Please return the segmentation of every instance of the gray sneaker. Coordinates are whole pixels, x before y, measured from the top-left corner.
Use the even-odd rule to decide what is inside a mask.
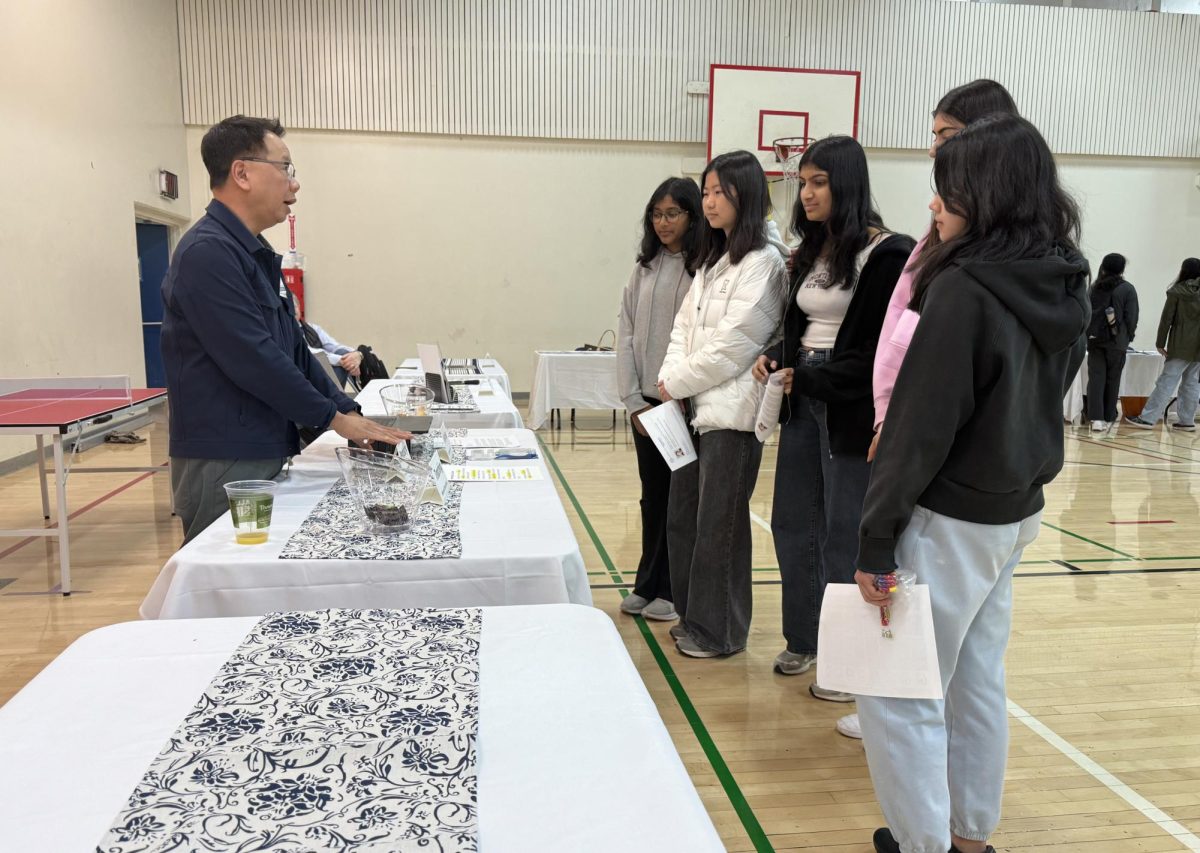
[[[1187,424],[1176,422],[1170,427],[1174,430],[1193,432],[1197,429],[1194,423]]]
[[[1150,422],[1138,416],[1131,416],[1123,418],[1126,423],[1137,428],[1149,430],[1155,428],[1155,423]]]
[[[642,596],[632,593],[621,602],[620,607],[621,612],[631,615],[640,615],[650,602]]]
[[[644,618],[659,621],[673,621],[678,619],[678,615],[675,610],[672,602],[661,598],[656,598],[642,609],[641,614]]]
[[[673,625],[669,630],[669,634],[672,639],[678,640],[686,638],[689,636],[687,631],[682,624]]]
[[[688,635],[676,641],[676,647],[679,652],[687,656],[695,658],[712,658],[721,656],[720,652],[707,649],[699,645]]]
[[[785,649],[774,659],[774,671],[784,675],[797,675],[807,672],[816,662],[816,654],[807,654],[793,653]]]
[[[811,694],[816,698],[831,702],[850,703],[855,701],[855,695],[820,687],[814,682],[809,688]]]

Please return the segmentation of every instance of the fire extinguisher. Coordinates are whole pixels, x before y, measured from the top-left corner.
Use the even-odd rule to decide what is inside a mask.
[[[290,246],[289,250],[282,259],[282,273],[285,284],[295,299],[299,318],[303,320],[305,315],[304,292],[304,255],[297,252],[296,243],[295,218],[294,214],[288,214],[288,219],[290,234]]]

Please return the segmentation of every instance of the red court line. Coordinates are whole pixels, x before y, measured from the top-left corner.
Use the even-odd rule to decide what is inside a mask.
[[[71,520],[148,478],[159,472],[146,472],[68,515],[68,520]],[[31,542],[41,539],[52,539],[48,537],[38,537],[28,537],[0,553],[0,559],[3,559]],[[57,529],[57,522],[48,525],[47,529]],[[165,470],[167,463],[162,463],[161,467]]]
[[[1111,525],[1133,525],[1156,524],[1170,524],[1177,523],[1172,520],[1147,520],[1145,521],[1112,521],[1106,522]]]

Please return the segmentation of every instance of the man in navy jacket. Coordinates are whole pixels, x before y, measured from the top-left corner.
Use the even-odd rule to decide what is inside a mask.
[[[333,431],[365,447],[373,440],[395,443],[411,436],[376,424],[360,415],[356,404],[341,392],[310,354],[281,278],[281,259],[259,233],[284,220],[299,188],[282,126],[274,120],[234,116],[212,127],[202,140],[201,151],[214,197],[205,214],[180,240],[161,290],[165,307],[161,343],[169,393],[172,482],[176,511],[183,523],[186,543],[228,509],[223,485],[236,480],[273,478],[288,458],[300,451],[297,424]]]

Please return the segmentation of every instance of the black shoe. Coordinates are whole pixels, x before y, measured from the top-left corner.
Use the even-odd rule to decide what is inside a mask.
[[[876,830],[873,837],[873,843],[877,853],[901,853],[900,846],[895,840],[889,828],[886,827]],[[961,853],[953,844],[950,849],[949,853]],[[994,848],[989,845],[986,849],[985,853],[995,853]]]

